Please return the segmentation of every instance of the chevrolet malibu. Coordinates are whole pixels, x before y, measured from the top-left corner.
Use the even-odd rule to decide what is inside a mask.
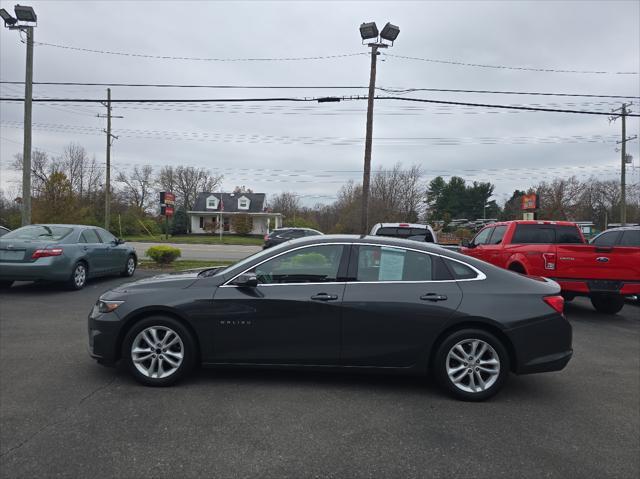
[[[562,370],[572,356],[572,329],[563,314],[563,300],[557,283],[541,278],[533,279],[429,244],[391,238],[326,235],[299,239],[267,249],[227,268],[163,275],[120,286],[100,296],[88,318],[89,352],[100,363],[110,365],[122,359],[136,380],[148,386],[167,386],[183,378],[197,364],[214,367],[249,367],[361,369],[424,375],[431,373],[445,390],[458,399],[477,401],[489,398],[501,389],[510,373],[523,374]]]

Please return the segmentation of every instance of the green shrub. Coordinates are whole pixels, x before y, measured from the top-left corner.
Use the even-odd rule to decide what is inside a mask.
[[[146,255],[152,259],[157,263],[161,265],[166,265],[172,263],[176,259],[182,255],[180,249],[170,246],[162,245],[150,247],[146,252]]]
[[[253,226],[252,222],[252,218],[247,214],[239,214],[232,217],[232,225],[234,230],[236,234],[244,236],[249,234],[252,230]]]

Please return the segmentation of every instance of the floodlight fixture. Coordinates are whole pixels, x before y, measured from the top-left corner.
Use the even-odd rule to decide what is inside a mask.
[[[385,40],[389,41],[393,43],[398,36],[400,32],[399,27],[388,22],[384,27],[380,33],[381,38]]]
[[[35,12],[33,8],[29,6],[16,5],[14,8],[15,14],[19,21],[28,22],[34,23],[37,22],[37,17]]]
[[[378,29],[375,22],[370,22],[368,23],[362,23],[360,26],[360,31],[361,37],[363,41],[368,39],[377,38],[379,34]]]
[[[4,21],[5,26],[10,26],[14,25],[17,21],[17,19],[12,16],[8,11],[3,8],[4,9],[0,9],[0,16]]]

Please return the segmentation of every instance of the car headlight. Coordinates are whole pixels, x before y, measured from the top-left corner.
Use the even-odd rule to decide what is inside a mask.
[[[119,307],[125,301],[102,300],[98,300],[95,307],[99,313],[108,313],[113,311]]]

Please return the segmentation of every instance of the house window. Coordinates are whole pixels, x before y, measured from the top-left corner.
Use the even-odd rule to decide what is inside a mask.
[[[244,197],[239,198],[238,201],[238,209],[243,210],[248,210],[250,205],[250,200],[246,197],[242,196]]]
[[[212,195],[207,198],[206,204],[206,208],[209,209],[216,209],[218,208],[219,200],[218,198]]]

